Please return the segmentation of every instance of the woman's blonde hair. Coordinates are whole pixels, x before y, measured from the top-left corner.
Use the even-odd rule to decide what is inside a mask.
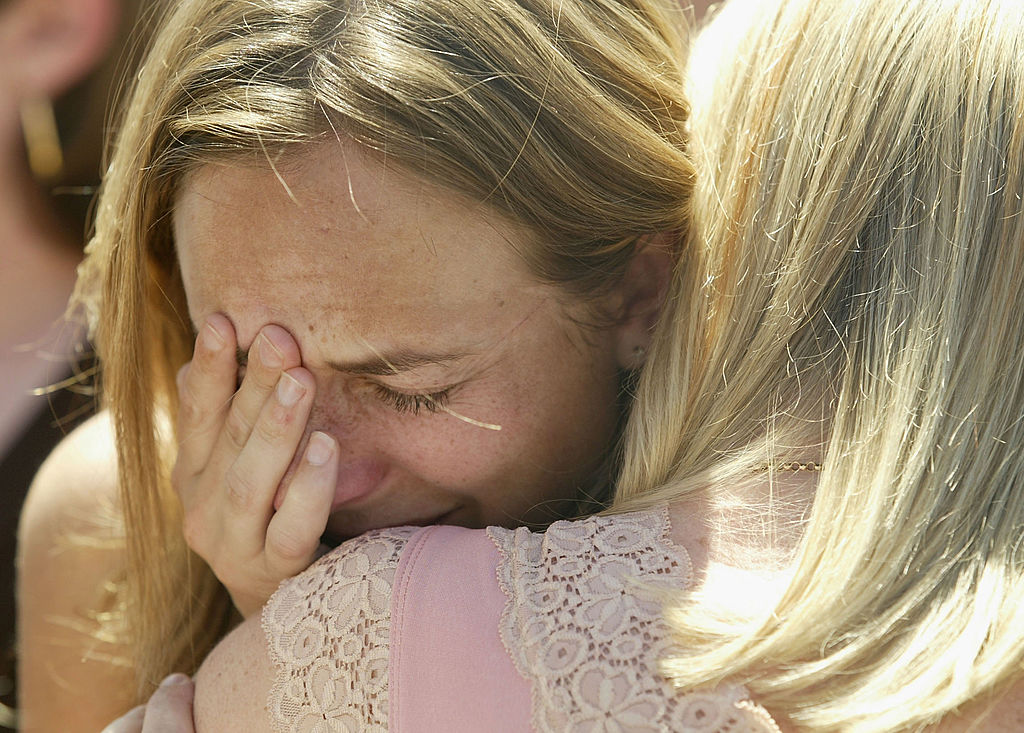
[[[619,510],[696,491],[714,481],[744,481],[753,467],[782,458],[823,460],[824,468],[793,564],[794,576],[773,607],[740,619],[681,599],[671,618],[688,653],[665,665],[678,684],[689,687],[731,677],[746,682],[760,702],[815,731],[888,731],[919,728],[1021,674],[1024,655],[1024,156],[1024,18],[1017,0],[730,0],[699,38],[690,57],[691,143],[699,178],[694,197],[696,248],[680,270],[639,388],[618,501]]]
[[[181,535],[179,509],[167,482],[174,444],[161,416],[175,417],[175,372],[190,358],[193,340],[169,222],[176,191],[188,172],[215,159],[271,166],[290,151],[350,138],[426,179],[470,195],[536,232],[543,246],[521,253],[538,277],[586,298],[619,279],[639,239],[651,232],[676,232],[675,245],[688,228],[692,167],[685,153],[687,108],[683,95],[683,17],[669,0],[186,0],[172,8],[140,73],[130,104],[121,122],[76,300],[89,313],[102,366],[102,390],[115,422],[129,562],[125,611],[142,695],[168,670],[192,671],[230,623],[230,601],[204,563],[188,555]]]

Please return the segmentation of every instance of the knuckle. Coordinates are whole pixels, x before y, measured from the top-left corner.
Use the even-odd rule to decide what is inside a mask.
[[[273,407],[264,414],[254,427],[253,432],[261,441],[272,445],[284,438],[289,428],[294,421],[294,417],[286,411]]]
[[[268,548],[272,553],[282,564],[291,566],[305,561],[310,558],[318,545],[318,538],[305,537],[295,531],[281,531],[268,538]]]
[[[251,428],[242,416],[237,409],[231,409],[224,423],[224,431],[227,438],[232,447],[237,451],[241,451],[247,442],[251,432]]]
[[[201,402],[195,398],[194,392],[186,383],[179,392],[178,407],[178,423],[182,426],[190,426],[202,422],[204,416],[206,412]]]
[[[252,503],[256,488],[251,478],[235,463],[228,470],[225,476],[225,493],[228,501],[233,508],[242,512],[248,511]]]
[[[205,557],[207,548],[206,541],[205,522],[195,513],[186,513],[183,519],[182,527],[183,535],[187,545],[194,551],[201,556]]]

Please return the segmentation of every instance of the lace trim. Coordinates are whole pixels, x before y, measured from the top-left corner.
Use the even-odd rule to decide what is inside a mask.
[[[508,600],[500,622],[501,640],[519,672],[532,684],[532,725],[538,733],[577,731],[672,731],[700,733],[779,733],[778,727],[760,707],[746,701],[747,693],[741,686],[722,686],[710,692],[679,693],[658,670],[658,661],[673,654],[670,630],[660,615],[664,590],[685,588],[693,576],[689,556],[671,542],[668,512],[667,508],[657,511],[553,523],[544,534],[496,528],[486,530],[503,558],[497,570],[498,581]]]
[[[389,707],[388,700],[389,631],[392,587],[401,554],[410,537],[422,528],[406,527],[372,532],[340,546],[295,578],[284,581],[263,610],[262,624],[272,660],[278,671],[267,705],[275,729],[283,733],[342,731],[387,731]]]

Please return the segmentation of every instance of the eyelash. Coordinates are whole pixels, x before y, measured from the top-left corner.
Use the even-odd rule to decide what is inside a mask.
[[[399,413],[411,413],[417,416],[422,409],[434,415],[447,405],[451,393],[454,388],[450,387],[433,393],[421,394],[409,394],[392,390],[380,384],[373,384],[374,391],[380,400]],[[246,364],[240,362],[237,379],[236,389],[240,388],[245,374]]]
[[[426,394],[408,394],[392,390],[380,384],[373,384],[374,390],[378,398],[397,412],[402,413],[410,412],[414,415],[419,414],[421,409],[431,413],[438,413],[448,402],[452,388],[448,388],[437,392]]]

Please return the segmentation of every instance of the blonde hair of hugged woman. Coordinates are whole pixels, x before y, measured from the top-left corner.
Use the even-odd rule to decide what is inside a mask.
[[[744,615],[680,597],[670,617],[686,654],[664,665],[680,686],[691,687],[730,678],[747,683],[758,702],[815,731],[892,731],[923,726],[1020,676],[1024,651],[1024,379],[1024,149],[1024,24],[1018,2],[801,0],[786,3],[731,0],[699,39],[691,56],[692,150],[697,167],[695,250],[676,279],[639,387],[617,505],[622,510],[749,480],[752,468],[776,457],[822,458],[824,466],[785,588],[777,599]]]

